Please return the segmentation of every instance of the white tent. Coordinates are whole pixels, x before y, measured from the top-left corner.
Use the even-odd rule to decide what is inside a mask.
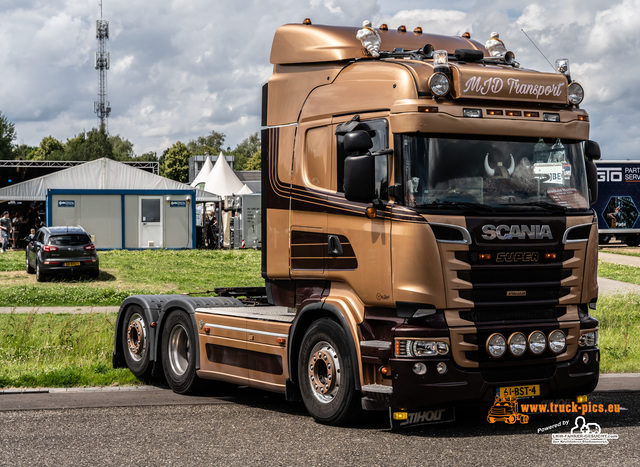
[[[247,186],[249,185],[243,184],[243,185],[242,189],[236,194],[251,194],[254,192]]]
[[[131,166],[106,158],[102,158],[50,174],[0,189],[0,201],[18,200],[23,201],[46,201],[48,189],[99,190],[178,190],[193,189],[188,185],[165,178]],[[200,190],[196,189],[196,202],[217,201],[218,197]]]
[[[204,188],[206,192],[215,194],[219,196],[225,196],[239,193],[243,188],[244,184],[239,179],[228,164],[225,157],[221,153],[207,178]]]
[[[197,187],[203,190],[203,186],[206,182],[208,176],[211,172],[213,168],[213,165],[209,156],[207,156],[202,168],[197,175],[191,184],[192,187]],[[199,187],[198,185],[203,185]]]

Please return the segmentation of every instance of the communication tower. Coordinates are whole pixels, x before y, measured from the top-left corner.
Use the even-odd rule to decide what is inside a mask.
[[[107,99],[107,71],[110,66],[110,59],[106,45],[109,38],[109,22],[102,19],[102,1],[100,1],[101,19],[96,21],[96,37],[98,40],[98,50],[95,54],[95,69],[98,70],[98,100],[94,102],[94,111],[97,115],[100,129],[104,125],[105,130],[108,134],[108,117],[111,111],[110,103]]]

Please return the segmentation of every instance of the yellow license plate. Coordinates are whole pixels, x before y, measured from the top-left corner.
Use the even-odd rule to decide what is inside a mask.
[[[65,266],[69,267],[74,266],[80,266],[81,263],[79,262],[65,262],[64,265]]]
[[[529,397],[540,396],[540,385],[526,385],[522,386],[518,386],[502,387],[498,388],[497,395],[501,398],[516,398]]]

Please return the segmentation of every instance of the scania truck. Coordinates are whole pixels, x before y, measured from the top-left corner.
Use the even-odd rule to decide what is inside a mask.
[[[570,397],[588,394],[596,387],[599,375],[598,321],[590,315],[596,307],[598,226],[591,205],[597,199],[598,144],[589,140],[589,114],[580,107],[584,91],[571,77],[567,60],[558,60],[558,73],[544,73],[521,68],[512,53],[493,58],[482,44],[468,37],[436,35],[383,25],[376,29],[381,41],[379,56],[373,58],[356,38],[357,28],[316,25],[306,21],[277,29],[270,54],[274,72],[263,89],[262,168],[262,274],[266,287],[217,289],[217,296],[141,295],[126,298],[118,313],[113,360],[115,367],[128,366],[135,375],[163,376],[174,391],[187,394],[200,379],[218,380],[283,393],[288,400],[300,400],[319,423],[342,425],[360,410],[388,410],[393,426],[452,420],[457,405],[493,402],[496,397]]]

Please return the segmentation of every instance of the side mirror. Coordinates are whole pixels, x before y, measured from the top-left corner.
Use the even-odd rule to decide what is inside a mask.
[[[344,164],[344,188],[345,196],[346,200],[368,203],[374,200],[375,196],[375,158],[369,155],[362,155],[358,156],[351,156],[346,158]],[[346,147],[346,136],[345,138],[345,149]]]
[[[343,143],[344,145],[344,149],[347,154],[362,154],[368,152],[373,146],[373,142],[370,135],[364,130],[356,130],[345,134]]]
[[[588,140],[585,145],[585,156],[590,160],[601,160],[601,151],[598,143],[592,140]]]
[[[590,158],[585,160],[586,169],[587,181],[589,192],[589,202],[591,206],[596,203],[598,196],[598,180],[597,167],[594,162]]]

